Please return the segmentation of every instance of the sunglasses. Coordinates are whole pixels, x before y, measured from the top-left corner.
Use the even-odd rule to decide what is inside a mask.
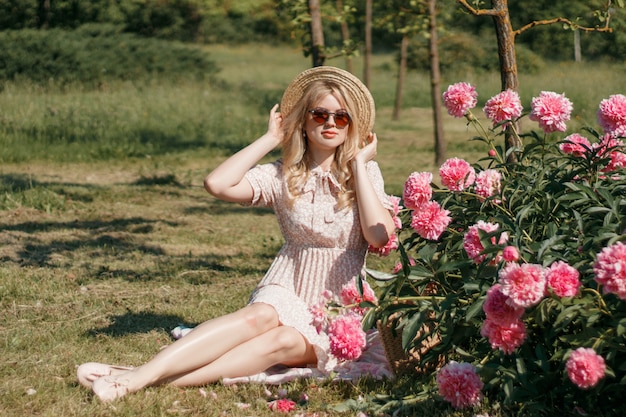
[[[321,124],[325,124],[329,119],[332,115],[334,118],[335,124],[339,129],[343,129],[351,122],[351,118],[348,112],[344,110],[339,110],[336,112],[331,112],[326,109],[322,108],[314,108],[314,109],[307,111],[312,114],[312,119],[317,123]]]

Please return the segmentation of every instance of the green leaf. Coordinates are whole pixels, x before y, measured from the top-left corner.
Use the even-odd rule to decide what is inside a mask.
[[[566,326],[574,320],[577,316],[582,307],[581,305],[573,305],[567,308],[566,308],[559,314],[554,322],[553,326],[556,328],[562,328]]]
[[[617,336],[622,337],[626,334],[626,318],[622,318],[618,323],[616,328]]]
[[[367,330],[375,328],[378,318],[374,309],[370,309],[365,315],[363,318],[362,323],[362,329]]]
[[[417,334],[421,329],[424,322],[424,318],[421,312],[418,312],[411,317],[407,322],[404,327],[402,334],[402,345],[404,349],[407,349],[415,338]]]
[[[466,311],[465,314],[465,321],[468,322],[477,315],[481,312],[482,312],[483,300],[474,302]]]
[[[459,261],[447,262],[439,266],[436,270],[437,274],[438,273],[453,271],[458,270],[467,265],[468,264],[468,260],[461,260],[463,261]]]
[[[388,281],[394,279],[398,275],[380,271],[367,268],[366,269],[366,273],[374,279],[376,280],[383,281]]]
[[[558,235],[550,238],[542,242],[542,243],[538,251],[537,256],[538,259],[542,259],[546,250],[551,249],[554,247],[555,243],[562,241],[565,237],[565,236]]]
[[[605,213],[610,211],[610,209],[606,207],[591,207],[587,209],[586,212],[590,214],[597,213]]]

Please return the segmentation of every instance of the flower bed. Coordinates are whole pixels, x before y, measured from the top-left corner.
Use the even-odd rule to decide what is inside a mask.
[[[601,130],[588,129],[583,133],[564,134],[573,106],[564,95],[545,91],[531,101],[531,112],[525,115],[517,92],[503,91],[486,102],[483,112],[494,125],[486,129],[472,113],[477,101],[476,89],[466,82],[451,85],[443,96],[449,115],[465,119],[479,134],[473,139],[485,142],[486,156],[473,166],[461,159],[451,158],[438,170],[442,186],[434,185],[432,172],[415,172],[408,177],[397,214],[400,220],[396,239],[381,254],[397,248],[401,260],[392,278],[383,284],[378,306],[365,317],[366,326],[394,317],[402,331],[403,347],[407,350],[417,347],[429,336],[418,333],[425,324],[434,326],[441,342],[421,356],[421,364],[435,363],[443,354],[450,362],[433,375],[432,393],[460,408],[477,405],[484,398],[519,411],[536,412],[560,409],[602,415],[620,409],[626,376],[626,226],[626,155],[621,137],[626,136],[626,96],[614,95],[600,103],[597,117]],[[506,131],[517,135],[524,148],[507,150],[496,144]],[[523,134],[515,130],[521,117],[537,122],[540,129]],[[434,294],[423,294],[426,287],[435,288]],[[508,162],[513,151],[517,162]]]

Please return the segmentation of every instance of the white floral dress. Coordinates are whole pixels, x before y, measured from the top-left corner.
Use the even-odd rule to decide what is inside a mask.
[[[285,242],[266,274],[252,294],[249,303],[267,303],[275,308],[283,325],[294,327],[313,345],[318,359],[317,368],[324,373],[332,371],[338,363],[329,352],[329,339],[325,333],[319,334],[311,323],[312,317],[308,308],[319,302],[325,289],[339,295],[342,286],[363,272],[368,244],[362,234],[356,204],[341,211],[335,210],[337,192],[340,188],[334,176],[318,167],[312,170],[303,188],[303,193],[297,198],[293,207],[289,207],[286,183],[283,179],[281,161],[259,165],[249,170],[245,177],[251,185],[254,193],[252,205],[271,207],[276,214]],[[367,171],[371,182],[383,206],[391,210],[391,204],[384,190],[384,182],[377,163],[371,160],[367,165]]]

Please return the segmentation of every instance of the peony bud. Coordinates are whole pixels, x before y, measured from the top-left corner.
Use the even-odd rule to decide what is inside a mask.
[[[503,257],[506,262],[515,262],[519,260],[519,252],[517,248],[513,246],[508,246],[504,248],[503,253]]]

